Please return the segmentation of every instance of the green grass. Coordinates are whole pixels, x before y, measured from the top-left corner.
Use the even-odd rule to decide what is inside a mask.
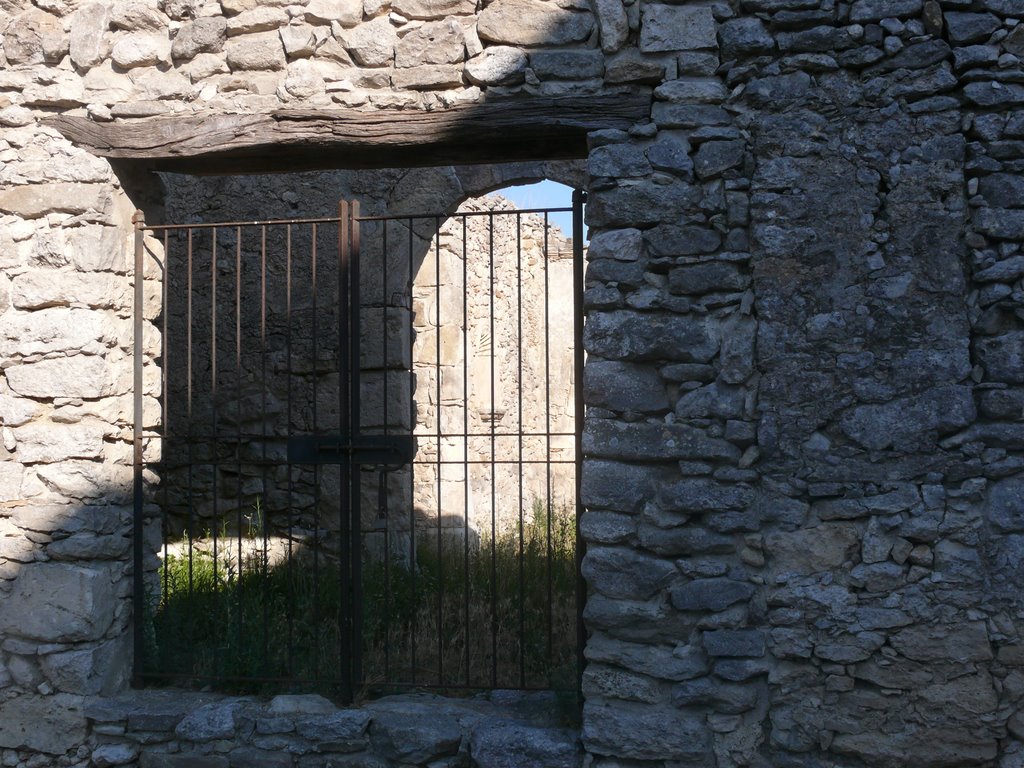
[[[363,555],[362,695],[425,688],[454,694],[463,690],[528,687],[572,691],[576,684],[575,530],[572,507],[535,503],[530,520],[470,546],[447,534],[438,542],[436,527],[417,529],[415,568],[408,565],[408,558]],[[276,564],[264,555],[261,512],[257,509],[256,522],[242,538],[242,557],[238,558],[238,536],[219,536],[216,561],[209,537],[193,543],[192,558],[170,555],[161,564],[159,592],[152,597],[147,625],[146,670],[154,679],[233,692],[315,691],[337,695],[343,662],[339,626],[344,586],[336,557],[296,547],[291,556]]]

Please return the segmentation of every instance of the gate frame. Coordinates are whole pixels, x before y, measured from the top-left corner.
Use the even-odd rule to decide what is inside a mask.
[[[361,414],[360,381],[361,304],[360,299],[360,223],[367,220],[433,218],[446,220],[455,214],[396,214],[392,216],[361,217],[359,200],[339,200],[337,221],[339,366],[347,364],[348,371],[339,370],[339,437],[329,443],[312,438],[313,462],[340,464],[341,537],[349,539],[349,547],[340,547],[340,577],[348,586],[342,588],[338,622],[342,677],[340,681],[343,704],[352,704],[357,684],[362,686],[362,557],[361,502],[357,479],[361,465],[404,456],[403,445],[358,434]],[[134,232],[133,370],[133,526],[132,530],[133,634],[132,688],[145,688],[145,625],[138,618],[144,614],[145,589],[144,572],[145,547],[144,412],[143,394],[145,307],[145,231],[190,228],[189,224],[146,225],[144,212],[137,208],[131,219]],[[578,187],[572,191],[573,330],[575,498],[574,503],[576,635],[576,695],[580,707],[583,701],[582,682],[585,659],[586,630],[583,615],[587,590],[581,567],[587,545],[579,527],[582,513],[582,438],[585,413],[583,382],[585,355],[583,346],[584,302],[583,206],[588,195]],[[320,218],[223,222],[200,225],[204,227],[314,223],[335,220]],[[162,311],[166,311],[168,268],[165,260],[163,267]],[[324,461],[321,456],[337,453],[338,461]],[[293,444],[289,437],[288,464],[292,462]],[[537,213],[531,209],[515,213]]]

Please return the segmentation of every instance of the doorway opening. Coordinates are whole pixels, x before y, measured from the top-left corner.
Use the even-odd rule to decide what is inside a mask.
[[[138,242],[163,264],[161,326],[163,391],[159,432],[137,436],[148,487],[137,508],[137,540],[158,528],[161,548],[137,591],[136,681],[201,685],[241,691],[317,690],[347,702],[361,695],[415,688],[461,693],[500,688],[576,690],[581,648],[577,518],[579,463],[583,193],[575,193],[566,205],[519,210],[504,198],[470,197],[457,208],[409,209],[410,201],[343,200],[329,216],[232,218],[233,181],[214,182],[219,191],[206,211],[187,213],[193,181],[186,180],[168,197],[169,224],[139,224]],[[567,213],[574,231],[567,237],[552,221]],[[275,199],[291,206],[304,179]]]

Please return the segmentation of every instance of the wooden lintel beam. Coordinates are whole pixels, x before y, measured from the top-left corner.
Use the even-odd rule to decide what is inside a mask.
[[[244,173],[340,167],[361,168],[578,158],[586,155],[586,133],[605,128],[626,128],[650,115],[650,93],[633,92],[590,96],[510,98],[429,111],[403,110],[286,110],[254,115],[233,114],[163,117],[99,123],[83,117],[57,116],[46,121],[72,142],[96,155],[114,159],[150,161],[156,169],[206,173]]]

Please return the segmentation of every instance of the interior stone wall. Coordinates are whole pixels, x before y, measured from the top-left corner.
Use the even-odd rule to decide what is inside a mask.
[[[78,149],[42,120],[55,113],[87,116],[98,122],[176,115],[267,112],[286,106],[430,110],[499,96],[638,91],[652,95],[650,118],[627,130],[593,132],[587,164],[591,242],[587,275],[584,476],[588,638],[581,739],[595,766],[1000,766],[1024,764],[1024,645],[1019,581],[1024,513],[1024,253],[1024,13],[1018,0],[726,0],[678,5],[644,0],[382,0],[90,2],[0,2],[5,67],[0,72],[0,403],[4,453],[0,468],[0,743],[8,765],[110,765],[98,743],[119,740],[118,726],[98,727],[83,716],[83,697],[122,690],[127,657],[130,446],[130,216],[144,200],[130,172]],[[416,209],[461,187],[458,174],[439,169],[394,192]],[[147,366],[147,427],[158,426],[159,372]],[[281,765],[329,763],[289,754]]]

